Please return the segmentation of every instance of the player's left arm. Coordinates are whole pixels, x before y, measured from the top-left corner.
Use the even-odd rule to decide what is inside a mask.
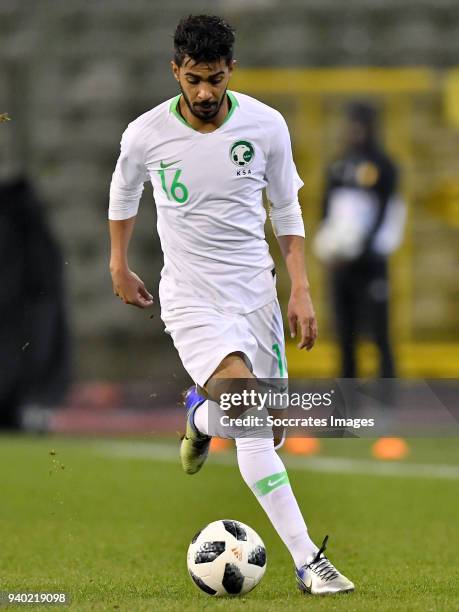
[[[289,132],[285,121],[280,115],[276,115],[274,119],[266,168],[267,188],[267,195],[270,202],[270,216],[273,228],[286,264],[291,281],[291,291],[288,309],[288,318],[291,337],[295,337],[299,328],[301,332],[301,338],[298,344],[299,349],[305,348],[309,351],[314,345],[317,335],[317,323],[311,296],[306,270],[304,250],[304,228],[301,209],[298,199],[298,191],[304,184],[298,175],[293,159]]]
[[[291,338],[296,337],[298,328],[301,330],[301,339],[297,346],[301,349],[311,350],[316,340],[318,332],[317,322],[310,292],[310,288],[306,270],[304,250],[304,237],[296,235],[282,235],[277,237],[278,242],[291,280],[291,290],[287,313]]]

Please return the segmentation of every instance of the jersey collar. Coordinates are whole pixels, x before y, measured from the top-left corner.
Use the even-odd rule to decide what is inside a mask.
[[[194,131],[199,132],[189,124],[179,112],[178,107],[179,101],[181,97],[181,93],[172,99],[170,106],[170,112],[181,122],[189,128]],[[239,104],[237,100],[232,91],[227,90],[227,94],[229,99],[231,103],[231,107],[228,113],[223,122],[214,132],[219,130],[231,117]]]

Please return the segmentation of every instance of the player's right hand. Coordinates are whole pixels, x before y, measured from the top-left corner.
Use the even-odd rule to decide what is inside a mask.
[[[153,296],[149,293],[144,284],[137,274],[128,269],[125,270],[111,271],[114,294],[120,298],[124,303],[136,306],[140,308],[149,308],[153,303]]]

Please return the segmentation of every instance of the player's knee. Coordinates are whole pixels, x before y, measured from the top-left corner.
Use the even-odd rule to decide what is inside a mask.
[[[235,393],[243,391],[247,386],[246,380],[254,378],[246,363],[246,356],[242,353],[230,353],[220,363],[206,383],[205,388],[207,395],[214,401],[219,402],[223,394]]]
[[[215,380],[222,379],[252,378],[252,374],[247,364],[247,359],[243,352],[234,352],[225,356],[215,370],[207,382],[206,387]]]

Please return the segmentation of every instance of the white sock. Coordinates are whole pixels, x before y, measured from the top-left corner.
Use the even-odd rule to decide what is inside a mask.
[[[209,400],[205,400],[195,411],[194,414],[194,419],[193,419],[195,427],[199,432],[204,434],[209,435],[208,413],[209,409]]]
[[[230,428],[222,424],[220,417],[225,414],[220,407],[218,403],[211,400],[206,400],[195,410],[193,421],[196,429],[201,433],[222,438],[227,438],[232,437]]]
[[[244,480],[257,497],[260,504],[265,511],[277,532],[292,556],[296,567],[298,568],[305,564],[308,558],[319,550],[310,538],[307,528],[288,480],[288,476],[282,461],[274,449],[273,439],[263,438],[238,438],[236,441],[239,469]]]

